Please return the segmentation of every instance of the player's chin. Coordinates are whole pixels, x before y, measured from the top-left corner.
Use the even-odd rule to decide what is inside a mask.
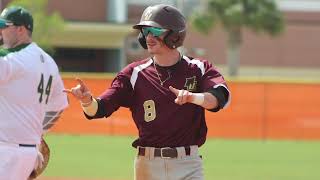
[[[156,51],[150,48],[148,48],[148,52],[151,54],[156,54]]]
[[[156,53],[158,48],[155,46],[148,46],[148,52],[151,53]]]

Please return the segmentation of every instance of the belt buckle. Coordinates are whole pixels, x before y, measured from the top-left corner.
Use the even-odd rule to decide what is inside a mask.
[[[163,147],[165,148],[160,148],[160,152],[161,158],[169,159],[172,157],[168,156],[164,156],[163,154],[163,150],[165,150],[169,149],[169,150],[173,148],[167,147]]]

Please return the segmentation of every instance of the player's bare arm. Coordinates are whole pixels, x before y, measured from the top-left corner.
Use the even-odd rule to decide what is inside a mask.
[[[216,97],[210,93],[206,92],[202,93],[193,93],[183,89],[179,90],[171,86],[168,88],[178,97],[175,99],[175,103],[182,105],[186,103],[192,103],[201,106],[206,109],[213,109],[217,107],[218,105],[218,101]]]

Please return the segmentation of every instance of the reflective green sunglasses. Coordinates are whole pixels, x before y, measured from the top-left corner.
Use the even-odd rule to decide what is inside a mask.
[[[146,38],[148,34],[151,33],[154,37],[158,37],[162,35],[164,33],[168,31],[165,29],[160,28],[156,27],[144,27],[143,26],[142,31],[143,34]]]

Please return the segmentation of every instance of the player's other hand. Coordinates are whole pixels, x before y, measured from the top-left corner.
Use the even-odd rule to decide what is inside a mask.
[[[192,102],[193,98],[192,92],[190,92],[186,90],[182,89],[182,90],[177,89],[171,86],[169,86],[169,89],[178,97],[175,99],[175,103],[181,105],[182,105],[186,103]]]
[[[64,89],[63,92],[65,92],[69,94],[71,94],[80,101],[84,104],[90,103],[92,100],[92,95],[89,89],[85,84],[80,78],[76,78],[76,80],[78,83],[78,85],[69,89]]]

